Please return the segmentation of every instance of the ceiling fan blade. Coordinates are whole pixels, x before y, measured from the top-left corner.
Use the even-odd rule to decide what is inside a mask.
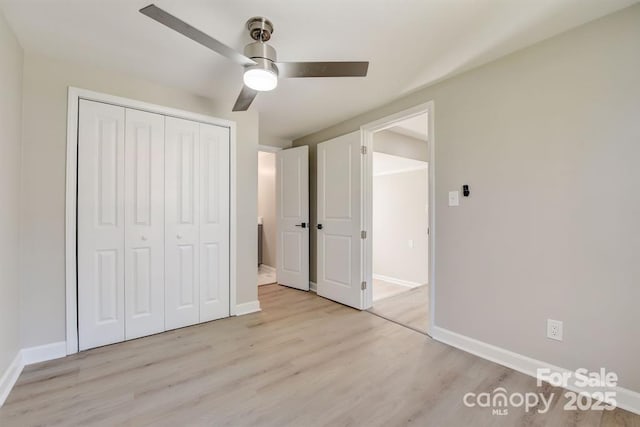
[[[280,62],[276,63],[279,73],[279,77],[290,78],[317,77],[363,77],[367,75],[369,62],[351,62],[345,61],[343,62]]]
[[[145,15],[166,26],[212,50],[243,66],[251,65],[255,65],[254,61],[224,44],[163,10],[153,4],[140,9],[140,13]]]
[[[232,111],[244,111],[248,110],[248,109],[259,92],[244,85],[237,99]]]

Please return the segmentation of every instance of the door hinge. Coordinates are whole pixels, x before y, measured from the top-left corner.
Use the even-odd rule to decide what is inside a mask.
[[[367,146],[361,146],[361,154],[366,155],[367,153]]]
[[[367,285],[366,281],[362,281],[364,282],[361,282],[361,290],[365,290],[367,286]]]
[[[367,237],[367,233],[364,229],[362,232],[361,230],[361,239],[366,239]]]

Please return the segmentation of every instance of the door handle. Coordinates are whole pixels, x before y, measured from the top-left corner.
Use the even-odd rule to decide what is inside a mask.
[[[145,235],[141,235],[140,237],[142,241],[146,241],[147,240],[147,236]]]
[[[321,230],[323,229],[323,225],[322,224],[318,224],[316,227],[317,227],[317,229]]]
[[[183,238],[183,234],[179,233],[176,235],[177,239],[181,239]]]
[[[295,225],[296,227],[307,228],[307,224],[304,222],[300,223],[302,224],[297,224]]]

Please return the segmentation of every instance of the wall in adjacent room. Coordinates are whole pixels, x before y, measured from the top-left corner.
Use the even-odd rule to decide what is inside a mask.
[[[427,142],[387,130],[375,132],[373,140],[373,149],[378,152],[389,154],[422,161],[428,161],[428,147]]]
[[[263,239],[262,243],[263,257],[263,264],[276,268],[276,187],[275,175],[276,161],[276,157],[275,153],[263,152],[258,152],[258,216],[263,218]]]
[[[428,168],[373,176],[372,204],[373,208],[372,222],[373,254],[373,275],[384,276],[417,285],[428,284],[428,180]]]

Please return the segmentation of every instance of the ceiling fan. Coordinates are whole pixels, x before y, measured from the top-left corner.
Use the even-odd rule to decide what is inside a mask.
[[[246,111],[259,92],[272,90],[276,88],[278,83],[278,78],[327,77],[363,77],[367,75],[369,62],[340,61],[336,62],[277,62],[276,50],[267,43],[270,39],[273,32],[273,25],[269,20],[263,17],[254,17],[248,20],[246,25],[251,37],[255,41],[247,45],[242,54],[156,6],[152,4],[141,9],[141,13],[199,43],[235,62],[244,67],[244,85],[233,107],[233,111]]]

